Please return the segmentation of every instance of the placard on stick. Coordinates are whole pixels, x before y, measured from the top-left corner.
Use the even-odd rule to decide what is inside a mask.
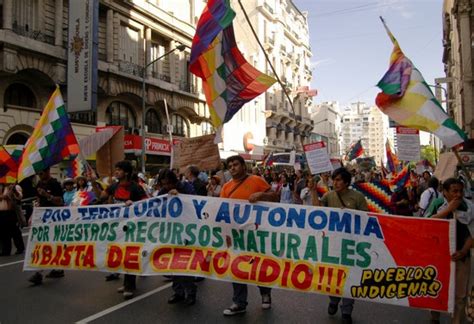
[[[182,172],[184,168],[190,165],[196,165],[201,170],[212,170],[220,167],[220,158],[218,145],[214,143],[215,134],[211,134],[198,137],[181,139],[183,140],[174,146],[174,167],[178,168]]]

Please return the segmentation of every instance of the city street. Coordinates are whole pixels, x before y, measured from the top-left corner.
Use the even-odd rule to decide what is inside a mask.
[[[232,289],[230,283],[208,280],[198,283],[198,301],[194,306],[168,305],[167,300],[171,293],[170,283],[160,276],[138,278],[137,282],[138,290],[135,298],[125,302],[121,295],[116,292],[122,281],[105,282],[105,273],[95,272],[67,271],[64,278],[56,279],[44,279],[42,286],[32,287],[27,280],[31,273],[22,271],[23,263],[23,256],[12,256],[0,258],[0,285],[2,292],[0,299],[0,324],[19,323],[120,323],[278,323],[340,323],[340,314],[330,317],[327,313],[327,297],[319,295],[297,293],[275,289],[272,294],[272,309],[267,311],[261,310],[258,289],[250,286],[247,313],[228,318],[222,316],[222,310],[230,305]],[[356,302],[353,317],[354,323],[429,323],[429,315],[428,311],[364,302]],[[442,318],[442,323],[449,323],[445,314]]]

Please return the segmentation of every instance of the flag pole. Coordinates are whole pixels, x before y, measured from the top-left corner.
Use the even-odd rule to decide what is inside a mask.
[[[294,116],[295,116],[296,119],[296,112],[292,101],[284,86],[277,73],[276,70],[273,65],[265,50],[265,49],[260,41],[256,32],[241,1],[242,0],[238,0],[238,2],[254,37],[256,40],[264,55],[266,60],[270,67],[278,83],[281,87],[287,99],[288,100]],[[301,146],[304,153],[304,142],[302,137],[300,137]],[[296,153],[296,148],[295,151]]]
[[[249,25],[253,35],[255,38],[264,55],[267,62],[271,68],[277,81],[282,88],[285,95],[289,102],[292,109],[294,115],[296,116],[296,115],[293,103],[291,99],[277,73],[262,44],[259,39],[257,34],[252,24],[251,23],[246,11],[243,5],[242,4],[241,0],[238,0],[238,2],[246,19],[246,20]],[[303,141],[302,144],[303,146]]]

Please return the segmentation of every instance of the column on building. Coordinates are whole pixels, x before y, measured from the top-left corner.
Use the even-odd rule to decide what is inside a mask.
[[[58,46],[62,46],[63,40],[63,0],[56,0],[55,5],[55,45]]]
[[[152,33],[152,29],[149,27],[145,27],[145,66],[150,63],[152,59],[151,54],[151,45]],[[152,72],[150,68],[147,68],[146,71],[146,78],[150,78],[152,73]]]
[[[12,25],[13,7],[13,0],[4,0],[3,3],[3,18],[2,16],[3,22],[3,29],[12,29]]]
[[[461,1],[459,5],[459,17],[460,39],[462,63],[462,77],[463,83],[462,87],[463,91],[463,119],[462,123],[468,133],[469,137],[473,136],[473,118],[472,109],[474,92],[473,89],[473,81],[472,51],[471,36],[472,38],[471,29],[471,6],[470,1]]]
[[[108,9],[107,11],[106,24],[106,56],[107,62],[112,63],[114,59],[114,33],[113,29],[114,25],[114,14],[112,9]]]

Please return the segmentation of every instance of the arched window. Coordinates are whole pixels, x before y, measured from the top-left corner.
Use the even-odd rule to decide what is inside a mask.
[[[182,116],[178,115],[174,114],[176,115],[172,115],[171,121],[173,128],[173,135],[188,137],[189,135],[189,127],[186,121]]]
[[[19,132],[11,135],[8,139],[6,143],[6,145],[22,145],[26,144],[27,141],[29,136],[25,133],[21,133]]]
[[[148,128],[148,132],[153,133],[162,133],[161,125],[161,121],[158,114],[155,110],[151,109],[149,109],[146,113],[146,124]]]
[[[201,125],[202,131],[202,135],[206,135],[214,133],[214,128],[211,123],[207,122],[202,122]]]
[[[7,105],[20,106],[25,107],[36,108],[37,106],[36,100],[35,96],[29,87],[23,84],[19,83],[13,83],[6,89],[4,97],[4,104]]]
[[[136,125],[136,120],[134,115],[129,105],[118,101],[113,101],[108,107],[106,111],[106,117],[107,125],[120,126],[124,126],[124,128],[134,128]]]

